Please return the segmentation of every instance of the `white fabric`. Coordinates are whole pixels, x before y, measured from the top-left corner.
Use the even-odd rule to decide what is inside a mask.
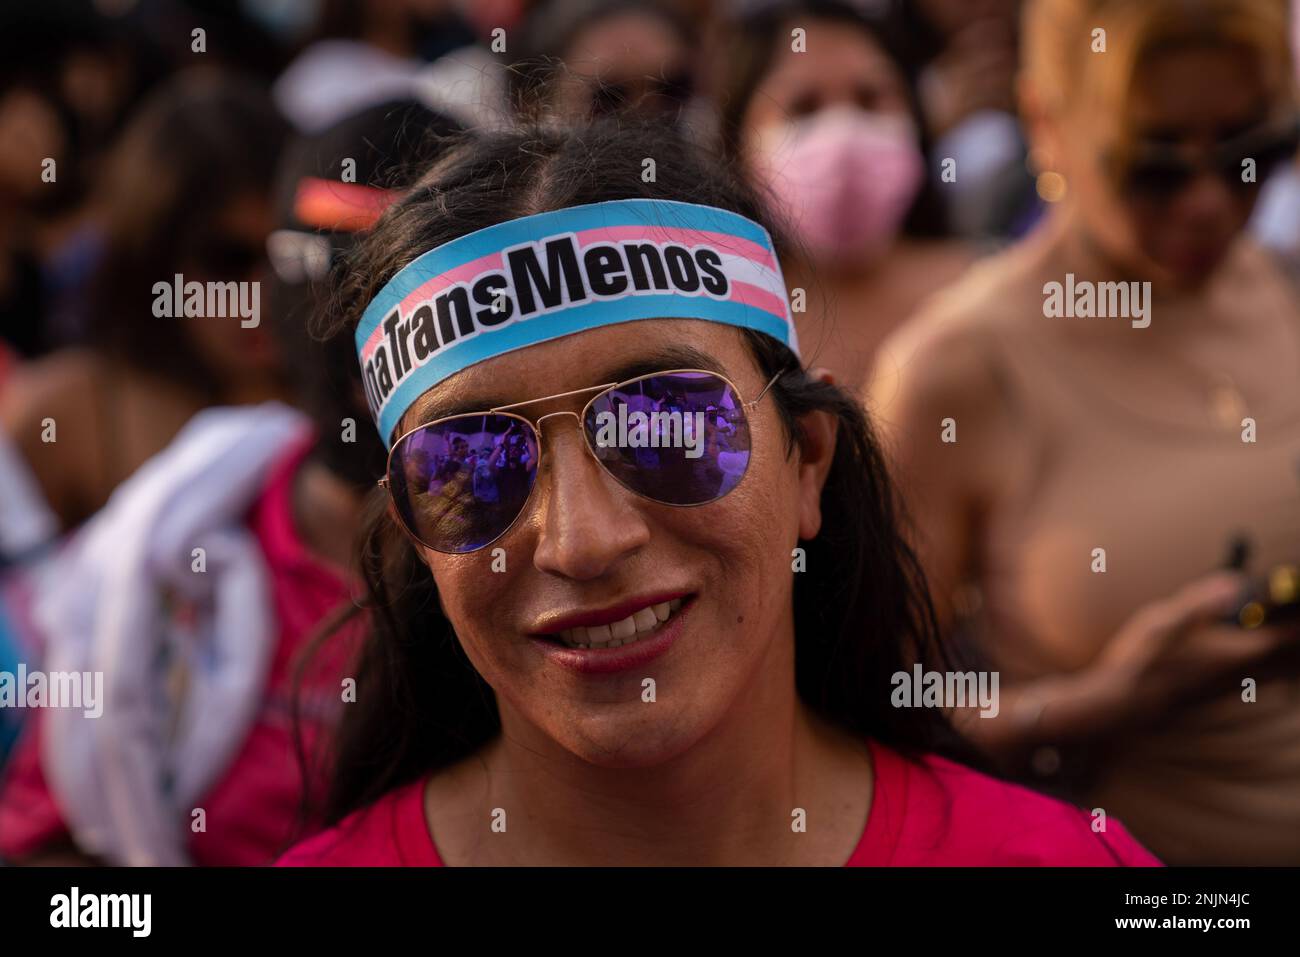
[[[17,559],[54,540],[58,534],[61,523],[48,505],[37,481],[19,450],[5,433],[0,432],[0,558]]]
[[[272,86],[272,95],[281,111],[302,133],[318,134],[345,118],[373,106],[390,101],[413,99],[417,76],[427,66],[423,61],[396,57],[367,44],[353,40],[331,39],[312,44],[290,64]]]
[[[512,122],[511,111],[507,101],[505,70],[498,57],[480,45],[471,45],[447,53],[425,68],[416,78],[414,94],[427,106],[454,119],[467,128],[491,130],[504,128]]]
[[[992,209],[1001,198],[997,185],[1008,169],[1023,167],[1025,146],[1018,120],[1012,115],[999,110],[985,109],[972,113],[935,142],[931,149],[932,177],[941,182],[944,162],[949,158],[956,162],[956,179],[942,184],[953,227],[961,236],[980,236],[986,231],[992,216]]]
[[[1265,246],[1285,256],[1300,260],[1300,170],[1293,164],[1278,171],[1263,184],[1259,200],[1254,211],[1249,227],[1256,239]]]
[[[257,543],[243,522],[274,460],[311,428],[303,415],[277,402],[254,407],[209,409],[194,416],[169,447],[142,466],[78,534],[37,599],[35,615],[47,638],[49,671],[103,671],[103,715],[95,720],[74,709],[47,712],[41,761],[56,800],[80,845],[118,865],[175,865],[188,863],[185,847],[192,810],[233,758],[255,715],[277,635],[265,569]],[[167,591],[197,604],[203,611],[195,628],[179,630],[164,605]],[[181,662],[188,682],[178,703],[173,702],[159,659]],[[205,549],[206,570],[194,571],[195,548]]]

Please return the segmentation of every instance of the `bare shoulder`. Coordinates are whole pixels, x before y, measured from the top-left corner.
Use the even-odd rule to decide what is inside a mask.
[[[49,504],[69,528],[102,506],[115,485],[148,458],[163,448],[201,404],[180,384],[149,376],[90,349],[68,349],[20,365],[13,371],[0,398],[0,426],[20,451],[35,475]]]
[[[987,324],[981,322],[957,299],[944,295],[933,298],[926,307],[884,342],[878,350],[864,390],[864,402],[878,425],[887,431],[906,426],[917,417],[929,418],[933,412],[944,412],[944,416],[985,411],[996,390],[996,340]]]
[[[0,396],[0,426],[29,466],[45,498],[66,528],[85,517],[87,451],[96,447],[91,440],[97,417],[95,380],[103,373],[103,361],[90,350],[69,349],[17,365]]]
[[[932,281],[936,291],[925,299],[918,311],[882,343],[864,391],[868,408],[888,426],[889,422],[936,405],[963,411],[970,417],[991,418],[1000,391],[999,356],[1004,344],[1015,341],[1022,328],[1041,316],[1041,293],[1035,275],[1039,250],[1036,244],[1025,244],[979,260],[963,244],[933,243],[935,261],[957,272],[949,283],[937,270]]]
[[[0,398],[0,418],[7,430],[21,442],[25,429],[61,412],[75,412],[88,408],[93,401],[92,383],[104,370],[104,361],[92,351],[84,349],[69,349],[17,365]]]

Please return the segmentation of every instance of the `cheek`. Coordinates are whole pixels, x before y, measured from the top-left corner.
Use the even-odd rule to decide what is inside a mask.
[[[782,108],[772,102],[770,94],[765,96],[756,94],[740,119],[738,127],[738,150],[742,159],[752,159],[763,143],[764,135],[776,127],[783,117]]]
[[[1246,204],[1225,201],[1215,205],[1195,209],[1173,205],[1164,211],[1135,213],[1133,218],[1136,241],[1145,254],[1154,262],[1174,275],[1192,279],[1201,277],[1215,266],[1235,237],[1247,224],[1250,210]],[[1188,249],[1195,249],[1200,259],[1187,260]]]
[[[722,500],[694,509],[661,509],[659,523],[665,537],[670,537],[680,551],[682,563],[710,569],[701,585],[710,592],[718,610],[718,626],[734,623],[743,614],[746,622],[767,623],[784,608],[789,609],[791,551],[798,541],[798,482],[793,462],[787,462],[770,453],[761,460],[756,456],[742,482]]]
[[[1111,182],[1095,164],[1079,163],[1074,170],[1066,174],[1068,191],[1074,207],[1079,213],[1089,235],[1110,255],[1122,261],[1144,257],[1144,250],[1149,250],[1158,230],[1162,229],[1162,217],[1150,208],[1125,201],[1114,189]]]
[[[510,645],[494,638],[505,633],[507,627],[503,612],[508,607],[507,596],[518,586],[519,573],[511,567],[512,554],[503,563],[493,555],[494,548],[485,548],[482,552],[461,556],[447,556],[423,548],[422,555],[433,576],[443,612],[453,625],[462,647],[477,671],[491,684],[504,665]]]
[[[791,552],[798,538],[798,485],[794,462],[782,459],[779,453],[767,449],[760,459],[757,454],[742,482],[718,502],[688,509],[637,502],[654,532],[638,570],[647,574],[656,567],[682,569],[710,600],[716,619],[709,624],[723,628],[728,614],[745,615],[746,620],[770,619],[789,604]],[[471,662],[490,684],[497,685],[496,677],[513,674],[534,660],[515,641],[502,641],[504,635],[517,636],[519,622],[512,617],[513,599],[537,584],[529,556],[509,548],[502,562],[490,548],[468,556],[448,556],[424,550],[422,554],[435,580],[443,610],[452,623]]]
[[[1151,254],[1157,255],[1165,237],[1170,233],[1170,227],[1166,217],[1154,210],[1141,206],[1125,210],[1126,228],[1137,247]]]
[[[792,467],[758,467],[756,462],[741,484],[725,498],[709,507],[708,520],[696,523],[699,537],[707,536],[712,546],[720,550],[733,551],[744,550],[757,568],[765,566],[764,557],[785,552],[797,536],[798,522],[798,485]]]

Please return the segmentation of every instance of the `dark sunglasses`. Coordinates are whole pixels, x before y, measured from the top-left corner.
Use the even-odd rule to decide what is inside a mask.
[[[418,426],[397,439],[390,452],[385,476],[378,484],[388,490],[403,526],[416,541],[440,553],[461,554],[481,549],[505,535],[523,513],[534,489],[542,452],[541,423],[552,416],[574,416],[584,435],[588,451],[609,475],[634,494],[664,505],[695,506],[716,501],[734,489],[747,470],[752,445],[746,412],[753,409],[783,373],[778,371],[754,400],[746,403],[729,379],[712,371],[688,369],[653,373],[617,383],[608,383],[477,412],[446,417]],[[532,422],[507,409],[595,391],[580,413],[555,411]]]
[[[1236,192],[1245,194],[1265,180],[1276,168],[1294,158],[1300,146],[1300,119],[1293,117],[1281,122],[1270,121],[1197,153],[1176,145],[1151,142],[1141,143],[1127,149],[1110,151],[1104,161],[1116,190],[1131,199],[1166,202],[1178,195],[1197,176],[1204,172],[1211,173]],[[1243,162],[1248,159],[1255,160],[1255,178],[1253,182],[1243,181]]]

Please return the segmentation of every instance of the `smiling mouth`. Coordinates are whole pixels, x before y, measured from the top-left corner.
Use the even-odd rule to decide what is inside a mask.
[[[654,634],[682,608],[685,599],[675,598],[670,601],[649,605],[616,622],[589,627],[581,626],[565,630],[557,634],[548,634],[545,638],[570,648],[595,650],[616,648],[635,643]]]

